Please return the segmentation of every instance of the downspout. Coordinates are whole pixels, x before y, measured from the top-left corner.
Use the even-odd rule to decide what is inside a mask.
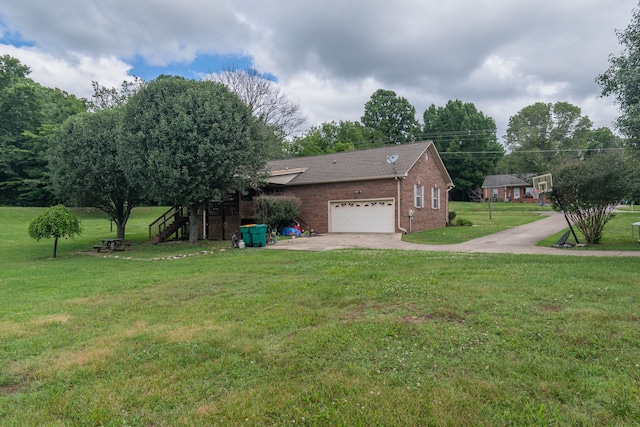
[[[401,177],[396,177],[397,183],[397,213],[398,221],[397,228],[407,235],[407,230],[402,227],[401,226],[401,196],[400,198],[401,192],[400,183]]]
[[[202,228],[203,234],[203,239],[207,240],[207,214],[208,208],[207,210],[207,205],[205,204],[203,209],[202,216],[203,230]]]

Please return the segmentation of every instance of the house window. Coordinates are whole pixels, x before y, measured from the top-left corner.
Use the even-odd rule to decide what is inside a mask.
[[[424,187],[421,185],[415,185],[414,188],[414,207],[419,208],[424,208]]]
[[[433,188],[431,189],[432,197],[432,208],[435,209],[440,209],[440,192],[439,188]]]
[[[520,199],[520,188],[514,188],[513,191],[513,198],[516,199]]]

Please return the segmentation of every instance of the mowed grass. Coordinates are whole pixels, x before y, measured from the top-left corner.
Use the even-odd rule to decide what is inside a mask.
[[[605,225],[601,242],[600,243],[572,249],[570,250],[591,251],[595,250],[618,251],[640,251],[640,244],[639,237],[640,229],[635,227],[632,234],[632,224],[640,221],[640,209],[637,208],[633,211],[626,209],[620,209],[615,212],[613,218]],[[544,246],[551,246],[557,242],[565,232],[569,230],[568,225],[565,230],[548,237],[540,241],[537,245]],[[577,227],[573,226],[573,229],[580,243],[586,243],[584,237]],[[572,244],[576,243],[572,234],[567,241]]]
[[[233,250],[225,243],[145,245],[146,228],[157,208],[136,210],[129,226],[130,252],[100,256],[83,254],[100,238],[109,236],[109,224],[93,212],[83,214],[84,236],[60,242],[58,259],[51,259],[52,241],[35,242],[27,237],[27,224],[40,210],[1,208],[0,222],[4,235],[0,243],[0,425],[42,425],[71,426],[282,425],[344,426],[414,425],[632,425],[640,423],[640,271],[635,258],[562,257],[367,250],[348,250],[317,253],[274,251],[263,248]]]
[[[490,207],[487,203],[457,202],[449,202],[449,210],[456,213],[454,224],[460,218],[468,221],[473,225],[467,226],[454,226],[403,235],[402,240],[413,243],[434,244],[455,244],[481,237],[541,219],[553,211],[550,206],[540,206],[534,203],[492,203]]]

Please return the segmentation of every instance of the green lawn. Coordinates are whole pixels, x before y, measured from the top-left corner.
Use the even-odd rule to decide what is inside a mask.
[[[518,225],[522,225],[540,219],[546,214],[553,212],[550,206],[541,206],[531,203],[492,203],[490,212],[488,203],[454,202],[450,202],[449,210],[457,213],[454,222],[460,219],[468,221],[473,225],[467,226],[455,226],[426,231],[403,235],[402,240],[413,243],[434,244],[456,244],[498,232]]]
[[[614,214],[616,215],[605,225],[602,242],[582,248],[571,249],[574,250],[583,250],[587,251],[596,250],[621,251],[640,251],[640,243],[638,243],[638,228],[633,229],[634,239],[632,239],[631,223],[640,222],[640,209],[635,208],[634,212],[624,208]],[[566,229],[539,242],[538,245],[543,246],[551,246],[557,242],[564,233],[569,230],[568,226]],[[585,243],[585,239],[578,229],[574,226],[574,231],[580,243]],[[576,243],[572,234],[567,242]]]
[[[227,243],[147,245],[146,224],[159,212],[157,208],[137,209],[128,228],[131,251],[105,256],[83,254],[102,237],[110,237],[109,223],[93,212],[83,213],[84,235],[59,243],[58,259],[51,259],[53,242],[28,239],[27,224],[41,210],[0,208],[0,260],[0,425],[109,426],[246,425],[380,426],[387,425],[636,425],[640,423],[640,270],[635,258],[613,258],[348,250],[323,252],[273,251],[262,248],[232,250]]]

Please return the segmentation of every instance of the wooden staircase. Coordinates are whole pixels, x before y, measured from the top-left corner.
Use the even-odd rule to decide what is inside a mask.
[[[149,225],[149,238],[152,243],[160,243],[168,240],[171,236],[175,234],[175,239],[182,239],[188,237],[189,216],[188,207],[181,205],[175,205],[164,213]]]

